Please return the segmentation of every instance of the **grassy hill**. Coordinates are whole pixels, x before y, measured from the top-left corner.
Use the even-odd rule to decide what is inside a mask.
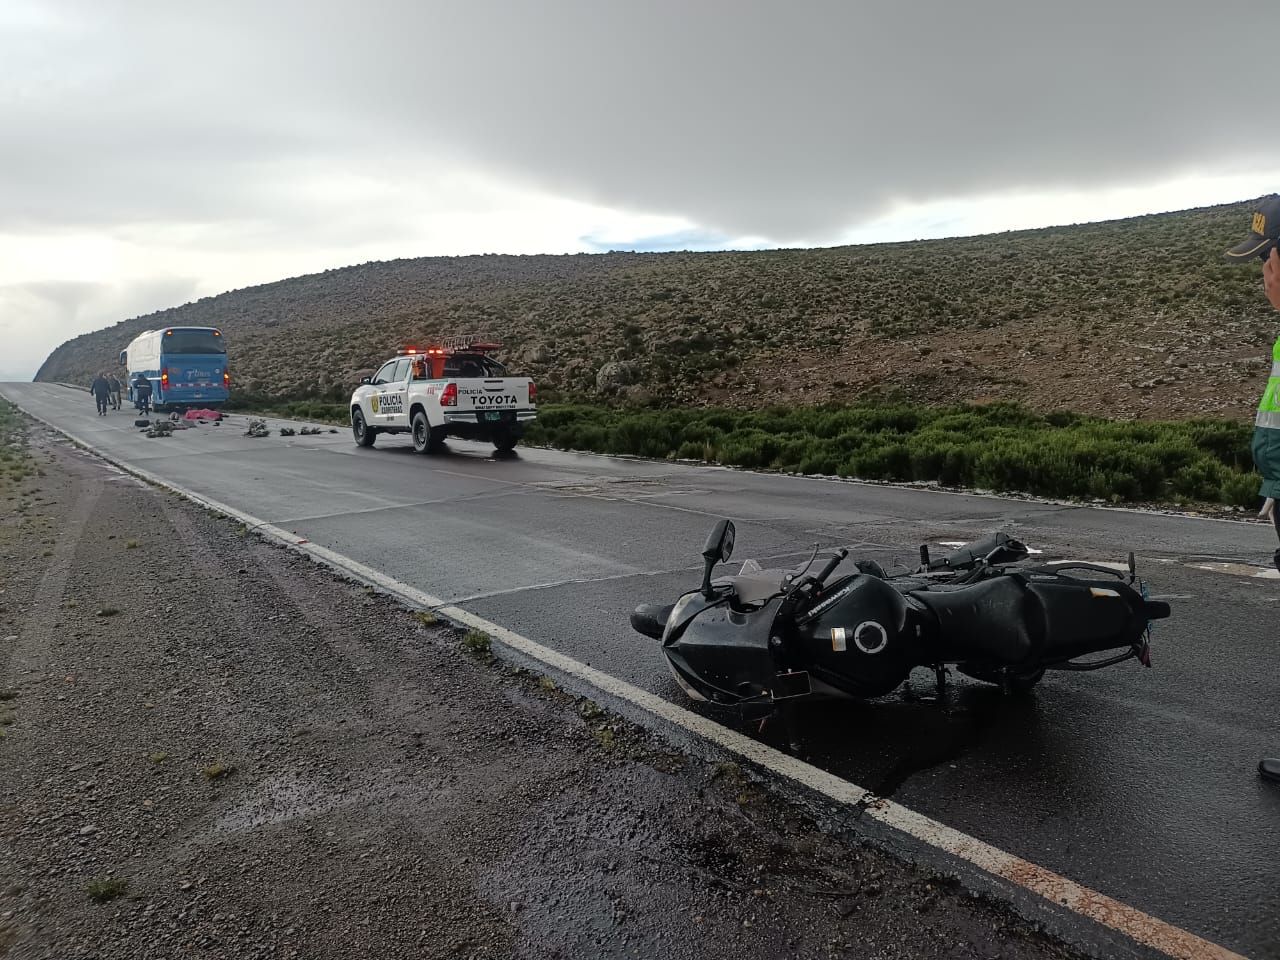
[[[773,404],[845,402],[879,392],[933,404],[1014,399],[1030,408],[1157,419],[1217,416],[1249,421],[1268,368],[1278,323],[1261,292],[1260,269],[1222,265],[1219,253],[1246,232],[1248,203],[1105,222],[948,240],[760,252],[437,257],[362,264],[230,292],[141,317],[68,341],[53,352],[36,375],[39,380],[85,382],[141,331],[165,325],[217,325],[227,334],[234,390],[245,400],[275,402],[304,398],[342,400],[359,378],[402,343],[482,329],[502,338],[512,369],[537,378],[543,398],[598,402],[603,395],[646,407],[687,404],[758,408]]]

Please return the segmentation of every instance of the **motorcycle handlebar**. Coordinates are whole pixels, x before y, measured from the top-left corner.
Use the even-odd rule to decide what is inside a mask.
[[[816,576],[815,581],[820,587],[836,568],[848,555],[848,549],[842,548],[834,555]]]

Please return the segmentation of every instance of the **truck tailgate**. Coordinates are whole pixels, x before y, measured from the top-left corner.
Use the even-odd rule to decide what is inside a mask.
[[[527,378],[501,378],[497,379],[454,379],[457,390],[457,401],[456,412],[463,413],[474,411],[480,415],[478,419],[483,420],[486,413],[508,410],[528,410],[534,407],[529,396],[531,380]]]

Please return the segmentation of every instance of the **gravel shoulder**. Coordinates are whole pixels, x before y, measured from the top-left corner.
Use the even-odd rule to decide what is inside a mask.
[[[490,657],[479,644],[160,490],[150,488],[32,426],[28,467],[0,472],[0,958],[672,957],[1059,958],[1079,956],[996,902],[846,836],[834,836],[736,765],[693,758],[541,677]]]

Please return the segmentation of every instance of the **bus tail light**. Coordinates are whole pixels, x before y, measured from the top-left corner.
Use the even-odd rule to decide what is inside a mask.
[[[528,388],[528,402],[532,404],[536,403],[536,396],[537,390],[535,382],[530,381]]]
[[[449,382],[444,388],[441,394],[440,401],[441,406],[457,406],[458,393],[456,383]]]
[[[163,367],[161,374],[161,386],[162,390],[167,390],[169,385],[169,376],[167,367]]]
[[[224,372],[223,375],[224,384],[224,388],[229,390],[229,386],[230,380],[228,372]]]

